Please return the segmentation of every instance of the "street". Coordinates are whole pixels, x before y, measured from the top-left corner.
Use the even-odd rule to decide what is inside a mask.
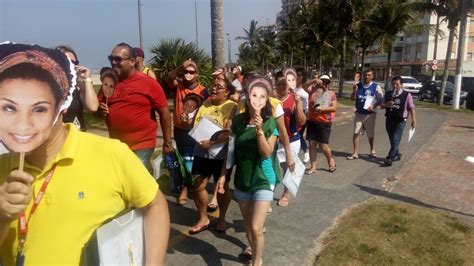
[[[314,260],[314,249],[317,238],[324,232],[345,209],[376,195],[384,195],[383,183],[397,174],[401,170],[414,164],[411,160],[418,151],[423,149],[433,141],[433,137],[447,118],[447,114],[430,109],[419,109],[417,113],[417,131],[412,141],[407,145],[409,123],[407,123],[400,150],[403,155],[401,162],[396,162],[389,168],[382,166],[389,147],[388,138],[384,128],[385,120],[383,111],[379,110],[377,120],[375,142],[378,159],[368,159],[369,148],[366,136],[361,136],[360,151],[360,159],[349,161],[345,158],[352,153],[352,120],[347,119],[342,123],[333,127],[330,143],[337,165],[337,170],[334,174],[327,171],[328,166],[323,155],[318,152],[318,170],[315,174],[304,177],[297,198],[291,198],[289,207],[279,207],[272,203],[273,211],[267,218],[265,240],[264,265],[312,265]],[[177,207],[174,203],[176,197],[168,195],[172,228],[166,265],[238,265],[242,263],[238,255],[247,243],[245,236],[242,219],[236,202],[232,201],[227,215],[228,229],[225,234],[217,233],[213,227],[199,234],[191,236],[187,233],[189,229],[197,220],[197,214],[194,202],[190,199],[184,207]],[[283,189],[280,184],[275,191],[275,199],[279,198]],[[217,215],[217,211],[211,215],[211,224]]]

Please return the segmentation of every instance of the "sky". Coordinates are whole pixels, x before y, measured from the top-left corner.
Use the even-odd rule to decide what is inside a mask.
[[[12,41],[20,43],[34,43],[48,47],[53,47],[60,44],[66,44],[72,47],[78,55],[80,63],[94,70],[109,65],[107,58],[114,46],[121,42],[126,42],[133,46],[139,46],[137,0],[0,0],[0,41]],[[163,38],[172,38],[179,37],[189,41],[195,41],[195,1],[197,6],[198,26],[198,46],[211,55],[210,0],[145,0],[141,0],[142,28],[146,60],[152,57],[147,50]],[[225,32],[230,34],[233,62],[237,60],[238,45],[242,42],[234,38],[244,35],[243,27],[248,29],[251,20],[255,18],[261,26],[274,23],[277,14],[281,9],[281,0],[224,0],[224,26]],[[227,36],[225,36],[225,46],[226,62],[228,57]]]

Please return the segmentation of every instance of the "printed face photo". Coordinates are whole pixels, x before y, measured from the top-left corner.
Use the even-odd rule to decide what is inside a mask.
[[[250,104],[255,111],[259,111],[264,108],[268,99],[268,94],[266,89],[258,86],[254,86],[249,93],[249,98]]]
[[[7,148],[13,152],[29,152],[37,148],[45,142],[50,136],[56,114],[56,103],[52,93],[50,87],[47,83],[35,80],[13,79],[0,82],[0,122],[0,138]]]

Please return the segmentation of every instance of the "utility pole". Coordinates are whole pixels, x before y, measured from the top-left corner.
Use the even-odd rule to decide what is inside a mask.
[[[440,18],[438,14],[437,15],[436,14],[437,18],[436,24],[435,35],[434,51],[433,54],[433,65],[437,58],[438,40],[439,29],[440,23]],[[436,77],[436,70],[432,68],[432,81],[435,81]]]
[[[139,45],[141,49],[143,49],[143,45],[142,30],[142,26],[141,9],[141,0],[137,0],[138,4],[138,18],[139,34]]]
[[[232,63],[231,54],[231,43],[230,34],[228,33],[226,34],[228,38],[228,59],[229,67]]]
[[[197,10],[197,0],[195,0],[195,36],[196,34],[195,38],[195,42],[197,47],[199,46],[198,43],[198,25]]]
[[[461,87],[462,79],[463,65],[465,50],[465,41],[467,21],[467,16],[469,8],[469,0],[461,0],[461,5],[460,9],[462,13],[461,14],[461,22],[459,36],[458,48],[456,64],[455,84],[455,88],[453,98],[453,109],[459,109],[459,104]]]

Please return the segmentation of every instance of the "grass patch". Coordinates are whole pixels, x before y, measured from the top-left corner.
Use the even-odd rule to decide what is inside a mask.
[[[372,200],[355,208],[346,216],[342,218],[340,222],[336,227],[322,242],[324,246],[322,252],[313,265],[384,265],[388,264],[407,265],[474,265],[474,232],[472,228],[464,224],[455,218],[427,209],[404,204],[395,204],[377,200]]]

